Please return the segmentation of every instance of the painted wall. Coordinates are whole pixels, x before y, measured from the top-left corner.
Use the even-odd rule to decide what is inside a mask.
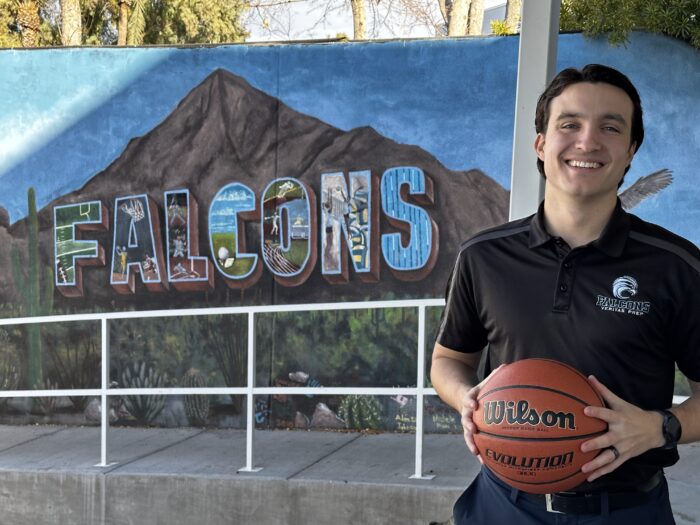
[[[55,272],[56,306],[89,311],[94,303],[106,308],[116,297],[131,307],[202,306],[205,292],[210,304],[229,304],[220,290],[258,288],[240,302],[249,303],[377,299],[386,296],[439,296],[459,243],[480,229],[504,220],[510,169],[518,38],[484,38],[459,40],[280,46],[226,46],[206,48],[4,50],[0,57],[0,206],[8,211],[0,221],[0,234],[4,239],[0,262],[10,268],[14,246],[22,264],[27,233],[27,189],[36,188],[42,262]],[[606,42],[569,34],[560,36],[559,67],[605,62],[624,71],[639,88],[645,109],[646,139],[626,179],[626,185],[663,168],[673,171],[671,185],[641,202],[633,211],[696,242],[700,197],[696,160],[700,152],[699,103],[700,58],[697,51],[672,39],[636,33],[627,47],[611,47]],[[257,204],[218,227],[214,219],[225,187],[238,184]],[[70,202],[103,207],[107,217],[57,224],[55,209],[70,217]],[[265,194],[274,180],[298,183],[311,193],[295,204]],[[167,194],[195,210],[177,228],[169,226]],[[150,202],[147,229],[136,236],[134,217],[123,210]],[[10,304],[18,298],[10,272],[4,272],[0,285],[0,303]],[[366,179],[359,200],[348,194],[360,175]],[[405,178],[409,172],[424,178],[425,184]],[[333,199],[328,190],[333,179],[338,183]],[[331,292],[336,283],[350,283]]]
[[[275,46],[227,46],[198,48],[1,50],[0,59],[0,315],[5,317],[100,310],[145,309],[441,296],[459,244],[479,230],[507,220],[518,38],[508,38]],[[687,45],[655,35],[635,34],[624,48],[570,34],[560,36],[558,67],[605,63],[623,70],[639,89],[644,107],[647,137],[626,178],[625,190],[644,176],[663,170],[655,193],[641,200],[632,211],[699,244],[700,178],[697,168],[700,152],[700,54]],[[415,311],[395,311],[263,316],[259,321],[258,385],[396,386],[415,383]],[[112,329],[112,380],[129,387],[141,371],[156,385],[241,386],[244,380],[245,326],[241,319],[213,316],[172,322],[116,322]],[[44,330],[0,329],[0,389],[93,387],[99,375],[99,343],[89,325]],[[187,415],[154,396],[150,405],[117,406],[114,415],[147,424],[180,425],[195,421],[228,427],[240,413],[240,398],[189,408]],[[258,423],[279,426],[308,425],[319,408],[318,399],[275,397],[260,402]],[[332,411],[382,412],[377,425],[401,430],[410,427],[413,400],[397,397],[382,406],[345,399],[324,399]],[[444,407],[428,407],[436,430],[459,428]],[[90,405],[77,397],[70,405],[89,418]],[[27,206],[30,187],[35,190],[36,211]],[[429,325],[436,325],[438,309],[429,312]],[[0,404],[0,415],[13,412]],[[41,405],[40,414],[56,409]]]

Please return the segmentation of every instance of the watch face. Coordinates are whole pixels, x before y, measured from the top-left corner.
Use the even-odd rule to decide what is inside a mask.
[[[666,422],[665,426],[665,430],[668,435],[672,440],[674,444],[678,442],[681,436],[681,427],[680,422],[675,415],[669,412],[669,416]]]

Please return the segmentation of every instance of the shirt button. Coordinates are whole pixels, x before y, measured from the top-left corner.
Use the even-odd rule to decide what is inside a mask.
[[[559,291],[566,292],[568,290],[568,286],[565,284],[561,284],[559,288],[561,290]]]
[[[563,265],[564,268],[566,269],[570,269],[571,267],[571,263],[567,262],[566,261]]]

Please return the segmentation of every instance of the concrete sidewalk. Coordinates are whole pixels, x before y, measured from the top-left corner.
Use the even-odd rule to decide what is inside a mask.
[[[413,480],[415,439],[413,435],[290,431],[255,431],[255,465],[263,467],[258,473],[237,473],[245,464],[245,432],[236,430],[146,429],[113,428],[109,433],[109,467],[94,467],[99,460],[100,429],[93,427],[0,427],[0,501],[3,525],[25,524],[207,524],[421,524],[448,519],[454,501],[478,470],[479,465],[467,452],[460,435],[426,435],[424,445],[424,474],[436,475],[433,480]],[[700,523],[700,445],[681,446],[681,462],[667,471],[677,523],[683,525]]]

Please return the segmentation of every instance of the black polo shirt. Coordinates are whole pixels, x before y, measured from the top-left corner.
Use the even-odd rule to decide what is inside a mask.
[[[553,237],[545,230],[543,204],[535,215],[482,232],[463,244],[447,288],[447,300],[437,338],[438,343],[453,350],[469,353],[481,351],[488,344],[489,367],[531,357],[551,358],[570,364],[586,375],[593,374],[615,394],[644,409],[661,409],[671,407],[674,385],[674,363],[691,380],[700,382],[700,250],[692,243],[664,229],[625,212],[619,202],[600,239],[572,250],[561,238]],[[674,451],[653,450],[630,460],[614,472],[594,482],[596,488],[643,480],[660,468],[675,463],[679,455]]]

